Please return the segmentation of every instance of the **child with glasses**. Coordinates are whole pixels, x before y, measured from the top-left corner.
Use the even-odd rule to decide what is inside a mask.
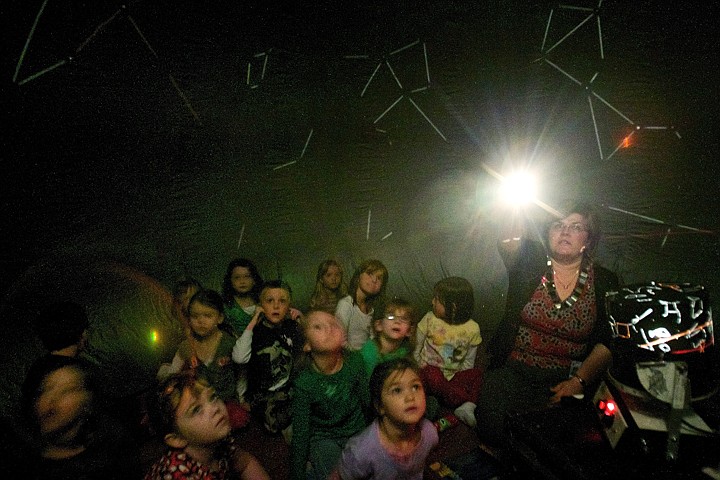
[[[361,349],[361,353],[364,359],[368,377],[372,374],[373,370],[379,363],[393,359],[412,355],[415,345],[415,329],[417,321],[416,310],[409,301],[396,297],[387,304],[385,310],[385,315],[373,322],[373,336],[364,343]]]

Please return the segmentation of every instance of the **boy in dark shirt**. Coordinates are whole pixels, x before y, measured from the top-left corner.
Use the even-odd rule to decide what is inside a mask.
[[[248,365],[248,390],[246,397],[251,406],[253,413],[262,417],[266,429],[273,434],[287,429],[291,424],[290,409],[290,399],[291,375],[294,359],[302,347],[300,330],[297,322],[290,317],[291,292],[287,284],[279,281],[269,281],[263,285],[260,295],[260,304],[248,326],[238,339],[233,350],[233,359],[236,363]]]

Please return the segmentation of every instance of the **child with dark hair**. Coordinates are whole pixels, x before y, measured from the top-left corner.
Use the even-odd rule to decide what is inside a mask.
[[[223,322],[223,300],[219,293],[212,290],[200,290],[191,297],[188,305],[189,319],[189,334],[187,339],[181,342],[171,364],[162,364],[157,377],[162,380],[170,375],[186,370],[195,371],[197,375],[204,377],[215,390],[220,398],[226,403],[230,416],[231,425],[233,429],[244,427],[249,422],[249,415],[245,409],[241,407],[237,391],[237,384],[232,357],[232,351],[235,344],[235,338],[219,329],[219,325]]]
[[[322,262],[319,266],[317,271],[315,287],[310,300],[309,310],[322,310],[330,313],[334,313],[339,300],[348,294],[348,288],[343,279],[343,271],[342,266],[335,260],[329,259]]]
[[[421,374],[428,393],[437,397],[441,403],[454,409],[454,414],[465,423],[474,427],[475,423],[474,411],[482,382],[483,371],[475,366],[478,348],[482,340],[479,326],[471,317],[474,307],[474,297],[472,285],[465,279],[460,277],[447,277],[437,282],[433,289],[432,310],[425,315],[418,325],[415,357],[421,368]]]
[[[385,307],[385,313],[383,317],[373,321],[373,336],[365,342],[360,350],[364,360],[368,378],[372,373],[374,368],[381,362],[397,358],[412,356],[415,345],[415,329],[417,322],[416,310],[409,301],[395,297]]]
[[[156,401],[153,411],[158,432],[170,448],[159,460],[154,463],[145,476],[145,480],[174,480],[187,479],[220,480],[234,478],[246,480],[265,480],[269,478],[265,470],[253,455],[239,448],[230,434],[231,430],[229,415],[223,402],[216,394],[214,390],[204,379],[197,377],[193,371],[187,371],[172,375],[159,385]]]
[[[347,348],[358,351],[369,337],[376,302],[381,299],[387,285],[388,271],[384,264],[378,260],[366,260],[356,269],[350,281],[348,290],[349,294],[338,302],[335,312],[336,317],[344,327],[347,337]]]
[[[272,433],[285,432],[290,425],[290,380],[294,359],[301,347],[301,335],[297,322],[291,318],[291,291],[286,283],[277,280],[267,282],[262,286],[259,304],[252,319],[236,342],[232,351],[232,358],[236,363],[247,365],[248,379],[246,398],[254,415],[262,417],[265,429]]]
[[[239,258],[231,261],[228,265],[222,282],[222,294],[225,304],[224,312],[228,328],[235,337],[242,335],[253,316],[258,302],[263,280],[255,264],[247,258]]]
[[[90,368],[85,362],[73,357],[57,355],[47,355],[35,361],[29,370],[22,386],[22,409],[33,436],[33,445],[29,452],[30,458],[25,466],[23,478],[38,479],[75,478],[120,480],[139,477],[140,472],[138,451],[133,439],[122,425],[106,414],[98,407],[96,383]]]
[[[203,288],[199,281],[193,278],[186,278],[178,281],[173,288],[173,301],[172,306],[173,316],[179,321],[183,328],[189,328],[189,312],[188,310],[189,302],[193,295]]]
[[[61,301],[47,305],[41,309],[35,323],[36,332],[44,346],[50,354],[75,357],[82,351],[85,345],[89,326],[88,317],[83,307],[71,301]]]
[[[399,478],[422,480],[426,459],[429,453],[439,442],[438,432],[434,424],[424,417],[426,404],[425,394],[417,365],[410,358],[397,358],[379,364],[374,370],[369,383],[370,398],[375,411],[376,417],[372,424],[349,440],[343,450],[339,464],[331,479],[368,479],[390,480]]]

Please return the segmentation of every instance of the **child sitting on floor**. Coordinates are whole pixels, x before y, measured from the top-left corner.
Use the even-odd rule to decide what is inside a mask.
[[[237,338],[242,334],[253,316],[259,300],[259,296],[263,281],[255,264],[250,260],[243,258],[233,259],[228,265],[223,280],[222,293],[225,304],[225,309],[224,313],[227,320],[226,328]]]
[[[35,479],[94,479],[123,480],[129,478],[137,478],[142,474],[136,440],[121,422],[104,412],[99,405],[99,393],[97,380],[89,364],[75,357],[49,354],[37,359],[30,368],[22,386],[22,411],[32,434],[32,441],[24,453],[27,457],[14,476],[6,455],[2,458],[4,477]]]
[[[385,306],[385,315],[381,318],[373,321],[374,336],[364,343],[360,351],[363,357],[368,378],[372,373],[374,368],[381,362],[401,357],[412,356],[414,351],[415,339],[416,314],[413,306],[408,301],[396,297]]]
[[[171,364],[163,364],[158,371],[158,379],[162,380],[172,374],[185,370],[193,370],[207,379],[222,400],[226,403],[230,416],[232,429],[243,428],[249,422],[249,413],[240,404],[240,400],[237,395],[237,383],[232,360],[232,353],[235,342],[235,337],[220,330],[219,325],[224,321],[222,296],[213,290],[200,290],[191,297],[188,307],[189,315],[189,334],[187,339],[181,342]]]
[[[348,439],[366,427],[365,410],[369,407],[367,381],[362,358],[359,352],[348,352],[343,348],[346,342],[343,328],[333,315],[322,311],[311,311],[301,321],[304,338],[303,350],[306,354],[294,383],[292,410],[291,476],[293,480],[326,479],[336,466],[343,448]]]
[[[387,285],[388,271],[384,264],[378,260],[366,260],[357,267],[350,281],[348,295],[339,300],[335,312],[336,317],[345,330],[347,338],[347,348],[351,350],[359,350],[369,337],[376,303],[381,300]]]
[[[454,409],[454,414],[462,421],[472,427],[476,424],[474,412],[482,381],[483,371],[475,366],[478,348],[482,340],[478,323],[470,318],[474,308],[474,297],[472,285],[465,279],[458,277],[448,277],[437,282],[434,288],[431,311],[426,314],[420,322],[417,329],[417,343],[415,357],[421,369],[421,375],[428,394],[436,396],[441,404]]]
[[[339,300],[348,294],[348,288],[343,279],[343,270],[340,264],[335,260],[329,259],[322,262],[318,268],[316,278],[315,288],[310,300],[309,310],[322,310],[330,313],[334,313]]]
[[[269,476],[254,456],[238,447],[230,435],[231,428],[228,413],[223,402],[205,380],[197,377],[193,371],[186,371],[179,374],[172,375],[159,385],[156,405],[157,427],[165,442],[171,448],[149,469],[144,480],[165,480],[196,479],[219,480],[234,478],[246,480],[268,480]]]
[[[371,400],[376,414],[376,419],[369,427],[349,440],[345,446],[337,469],[330,478],[347,480],[372,478],[376,480],[409,479],[422,480],[426,459],[429,453],[439,442],[438,432],[435,426],[425,418],[425,395],[418,367],[412,359],[404,357],[383,362],[376,367],[370,379],[369,387]]]
[[[246,399],[250,404],[252,413],[263,418],[264,427],[271,433],[277,433],[287,429],[291,423],[290,412],[290,377],[293,367],[294,357],[298,354],[301,347],[301,335],[297,322],[290,317],[291,292],[288,285],[280,281],[267,281],[262,287],[260,294],[260,302],[251,321],[236,342],[232,352],[232,358],[236,363],[247,364],[248,384]]]

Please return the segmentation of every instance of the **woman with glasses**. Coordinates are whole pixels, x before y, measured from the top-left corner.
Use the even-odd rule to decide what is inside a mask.
[[[606,292],[617,288],[618,280],[616,275],[594,263],[592,254],[598,243],[600,233],[597,215],[589,205],[575,204],[563,216],[546,226],[543,243],[533,242],[518,235],[499,241],[499,249],[508,271],[508,288],[505,314],[489,346],[489,366],[475,412],[479,435],[488,443],[503,447],[505,443],[503,424],[507,412],[523,411],[558,402],[561,398],[583,394],[587,386],[600,379],[612,362],[610,343],[612,338],[603,300]]]

